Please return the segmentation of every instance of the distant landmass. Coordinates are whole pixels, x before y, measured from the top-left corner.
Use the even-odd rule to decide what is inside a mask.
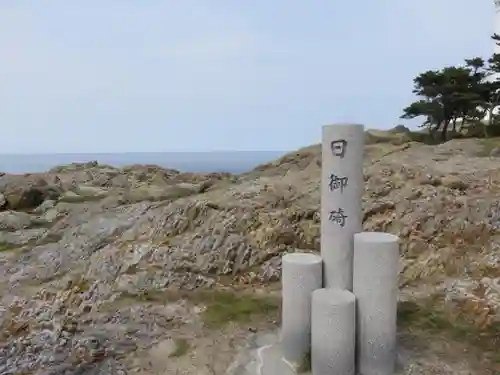
[[[218,151],[216,152],[163,152],[141,153],[90,153],[58,154],[0,154],[0,172],[13,173],[26,173],[43,172],[57,165],[97,161],[101,164],[106,164],[118,167],[134,164],[155,164],[165,168],[171,168],[186,172],[219,172],[242,173],[249,171],[260,164],[268,162],[284,155],[287,151]]]

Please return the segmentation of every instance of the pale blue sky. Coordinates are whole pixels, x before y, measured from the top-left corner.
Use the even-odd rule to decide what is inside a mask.
[[[459,63],[466,57],[490,55],[493,45],[489,38],[493,31],[493,0],[366,0],[362,1],[306,0],[87,0],[83,1],[53,0],[0,0],[0,153],[252,150],[287,150],[319,142],[322,124],[338,122],[361,122],[368,127],[387,128],[398,124],[402,108],[410,102],[413,76],[424,70]]]

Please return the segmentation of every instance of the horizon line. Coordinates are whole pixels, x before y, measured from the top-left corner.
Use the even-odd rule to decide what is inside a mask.
[[[52,153],[48,152],[28,153],[4,153],[0,152],[0,156],[29,156],[52,155],[97,155],[95,154],[104,155],[127,154],[172,154],[191,153],[195,154],[197,153],[201,154],[212,153],[266,153],[273,152],[271,153],[291,152],[295,149],[291,149],[289,150],[223,150],[201,151],[126,151],[104,152],[56,152]]]

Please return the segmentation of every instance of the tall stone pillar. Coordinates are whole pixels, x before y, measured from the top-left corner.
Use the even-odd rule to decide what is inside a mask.
[[[364,126],[357,124],[340,124],[323,126],[322,131],[322,161],[321,192],[321,256],[323,260],[324,268],[323,274],[324,280],[323,284],[324,288],[335,287],[352,291],[353,241],[354,234],[362,231],[362,197],[364,190],[363,165],[364,139]]]
[[[354,259],[353,292],[356,296],[357,304],[356,318],[357,322],[356,339],[357,367],[360,375],[390,375],[394,373],[396,360],[396,329],[398,284],[399,237],[391,234],[375,232],[364,232],[354,235]]]
[[[296,368],[300,366],[310,352],[311,340],[311,300],[313,291],[322,287],[322,258],[318,255],[307,253],[291,253],[283,256],[282,261],[282,326],[281,339],[282,353],[283,357],[292,367]]]

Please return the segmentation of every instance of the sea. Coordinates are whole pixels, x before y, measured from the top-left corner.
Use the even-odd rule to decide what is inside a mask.
[[[20,174],[29,173],[44,172],[55,166],[73,163],[82,163],[92,161],[97,161],[101,164],[105,164],[120,167],[135,164],[154,164],[166,168],[175,169],[184,172],[227,172],[235,174],[247,172],[259,165],[272,161],[284,155],[288,151],[217,151],[213,152],[152,152],[130,153],[93,153],[39,154],[0,154],[0,172]]]

